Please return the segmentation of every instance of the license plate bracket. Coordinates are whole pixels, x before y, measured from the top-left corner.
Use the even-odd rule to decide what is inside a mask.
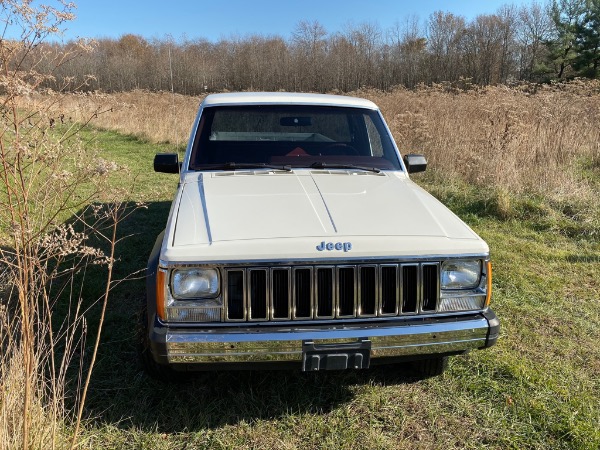
[[[302,367],[302,371],[338,370],[353,369],[368,369],[370,364],[371,341],[366,338],[359,338],[355,342],[327,344],[315,344],[314,341],[303,341],[302,348],[303,352]]]

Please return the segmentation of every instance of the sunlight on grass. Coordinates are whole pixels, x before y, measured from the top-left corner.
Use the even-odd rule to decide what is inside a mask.
[[[355,448],[358,441],[363,448],[477,448],[596,449],[600,444],[600,380],[600,348],[596,345],[600,337],[600,275],[598,230],[574,219],[562,224],[563,214],[546,200],[510,195],[515,211],[509,218],[499,217],[484,192],[477,195],[462,184],[438,189],[427,177],[416,178],[459,213],[490,244],[494,266],[494,307],[502,322],[502,336],[495,348],[453,358],[446,374],[434,379],[418,380],[404,365],[357,373],[305,374],[293,372],[222,372],[201,374],[186,385],[164,385],[147,378],[133,362],[135,351],[133,324],[139,299],[143,296],[143,280],[131,281],[114,290],[105,338],[90,395],[83,438],[87,446],[170,448],[184,446],[216,448]],[[122,235],[133,234],[122,246],[120,257],[129,271],[142,268],[156,235],[163,228],[178,177],[151,172],[152,155],[164,148],[112,132],[89,130],[85,134],[104,156],[129,169],[132,179],[114,181],[125,185],[133,180],[130,201],[147,201],[149,209],[140,211],[123,225]],[[540,230],[540,217],[552,222]]]

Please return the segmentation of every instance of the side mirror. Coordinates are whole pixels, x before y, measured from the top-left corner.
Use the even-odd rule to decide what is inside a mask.
[[[409,154],[404,156],[404,162],[407,169],[408,173],[413,173],[422,172],[426,170],[427,165],[427,161],[424,155],[418,154]]]
[[[178,160],[178,154],[174,153],[160,153],[155,155],[154,160],[154,172],[171,173],[179,173],[181,165]]]

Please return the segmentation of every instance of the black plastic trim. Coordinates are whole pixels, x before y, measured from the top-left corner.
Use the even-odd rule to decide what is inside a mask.
[[[162,329],[166,334],[166,330],[158,321],[156,317],[156,277],[159,264],[161,248],[165,233],[164,229],[157,237],[152,251],[148,260],[146,272],[146,318],[148,326],[149,341],[152,350],[152,354],[156,362],[163,364],[167,364],[166,340],[156,339],[156,331]]]
[[[493,310],[489,309],[482,313],[488,322],[489,328],[486,344],[483,348],[487,348],[495,345],[500,335],[500,322]]]

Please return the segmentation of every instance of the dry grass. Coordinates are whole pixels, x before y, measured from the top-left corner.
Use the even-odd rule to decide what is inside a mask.
[[[0,364],[3,370],[0,398],[0,412],[2,436],[0,440],[0,448],[7,449],[19,448],[23,441],[23,424],[24,416],[23,412],[25,377],[23,355],[18,352],[12,352],[8,357],[0,358]],[[53,396],[46,390],[50,386],[45,386],[43,380],[36,374],[36,378],[32,384],[36,387],[29,409],[31,423],[29,427],[32,432],[29,439],[30,448],[47,448],[51,446],[62,448],[67,446],[67,435],[63,431],[63,425],[58,417],[56,409],[58,405],[50,400]]]
[[[494,190],[501,208],[506,205],[508,194],[537,193],[556,199],[575,198],[586,200],[597,196],[597,183],[582,175],[582,168],[589,168],[596,175],[600,165],[600,81],[576,81],[566,85],[543,86],[489,87],[458,91],[442,85],[411,90],[399,89],[391,93],[368,90],[354,94],[374,100],[380,106],[402,152],[423,152],[428,157],[431,167],[453,179],[457,178],[470,184]],[[40,95],[30,98],[29,108],[37,108],[41,102],[53,101],[56,120],[79,120],[94,115],[92,125],[138,136],[153,142],[169,142],[180,147],[186,143],[201,97],[189,97],[176,94],[136,91],[116,94],[88,94]]]
[[[600,96],[600,81],[576,80],[565,84],[474,87],[464,84],[459,88],[444,84],[410,90],[399,88],[392,92],[364,90],[351,94],[373,100],[381,109],[402,153],[424,153],[428,158],[430,170],[414,178],[449,206],[463,211],[488,214],[503,220],[532,220],[544,229],[551,229],[570,236],[594,237],[600,234]],[[168,143],[181,151],[185,146],[202,97],[192,97],[164,92],[133,91],[115,94],[89,93],[54,94],[50,93],[31,95],[23,106],[30,110],[49,108],[53,123],[87,123],[86,118],[92,117],[91,124],[95,127],[138,137],[151,143]]]
[[[372,448],[557,449],[596,450],[600,446],[598,361],[600,273],[598,240],[557,233],[552,230],[539,230],[536,223],[499,220],[474,213],[465,215],[468,223],[488,242],[493,253],[495,269],[493,305],[502,322],[502,337],[495,348],[451,359],[448,374],[434,379],[416,380],[401,367],[329,374],[302,374],[294,372],[273,372],[207,373],[183,385],[157,383],[142,375],[135,362],[135,310],[145,287],[142,279],[116,287],[108,312],[107,323],[84,416],[79,448],[303,448]],[[92,147],[97,146],[104,159],[128,166],[128,175],[116,174],[111,183],[113,189],[137,180],[125,197],[131,201],[147,200],[149,209],[139,210],[121,227],[122,236],[129,236],[117,256],[124,274],[143,267],[156,235],[164,228],[177,176],[150,172],[152,154],[172,146],[151,144],[113,132],[90,130],[83,131],[81,138]],[[98,277],[87,281],[86,286],[102,288],[102,280]],[[66,434],[72,434],[73,424],[67,419]]]
[[[392,94],[366,93],[382,108],[402,153],[409,151],[425,152],[432,166],[452,176],[458,176],[468,183],[485,187],[493,187],[513,193],[530,192],[556,196],[587,194],[591,187],[580,175],[582,165],[586,163],[599,168],[600,161],[600,81],[590,82],[576,82],[562,89],[556,86],[488,87],[458,92],[439,86],[412,91],[401,90]]]
[[[97,127],[139,137],[152,142],[167,142],[177,145],[186,145],[192,125],[202,98],[164,92],[156,93],[141,90],[115,94],[89,93],[74,93],[58,94],[51,92],[42,95],[34,93],[23,106],[27,109],[33,111],[48,107],[54,112],[53,123],[66,122],[86,122],[92,117],[91,124]]]

